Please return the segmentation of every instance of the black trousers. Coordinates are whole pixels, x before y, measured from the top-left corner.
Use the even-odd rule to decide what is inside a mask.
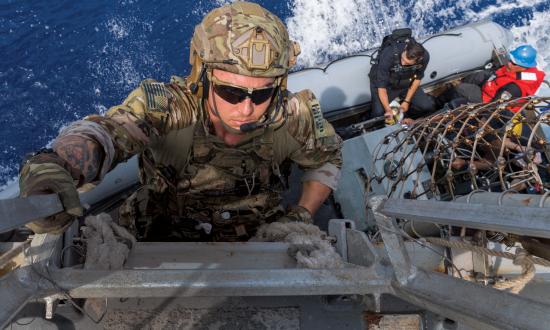
[[[441,94],[437,99],[437,103],[442,106],[445,104],[449,104],[449,105],[453,110],[456,106],[468,103],[482,103],[482,91],[481,87],[476,84],[464,82],[462,82],[455,87],[453,87]]]
[[[448,90],[440,95],[437,100],[438,104],[442,105],[449,102],[454,101],[455,104],[451,105],[451,108],[455,108],[456,104],[475,103],[482,103],[482,86],[493,73],[491,70],[485,70],[470,74],[464,78],[461,83],[457,86]]]
[[[409,110],[405,113],[405,117],[415,119],[429,115],[437,110],[435,99],[431,96],[426,94],[420,87],[412,97],[410,104]],[[384,115],[384,108],[382,105],[379,97],[377,88],[371,86],[371,110],[369,119],[379,117]],[[404,99],[408,90],[409,89],[392,89],[388,88],[387,90],[389,103],[398,96]]]

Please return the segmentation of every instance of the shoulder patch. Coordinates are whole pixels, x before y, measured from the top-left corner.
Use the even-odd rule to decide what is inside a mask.
[[[167,89],[164,83],[153,82],[149,81],[145,81],[140,84],[145,94],[147,108],[151,111],[169,112],[169,103],[170,93]]]
[[[313,115],[314,126],[315,130],[315,136],[318,138],[323,138],[332,135],[330,130],[326,127],[327,122],[324,118],[321,109],[320,105],[317,99],[313,99],[309,100],[310,107]]]

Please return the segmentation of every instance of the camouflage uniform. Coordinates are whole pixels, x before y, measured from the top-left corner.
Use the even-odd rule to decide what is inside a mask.
[[[120,105],[110,109],[105,116],[94,115],[74,123],[65,129],[52,146],[63,159],[74,158],[69,169],[79,168],[72,177],[79,180],[79,184],[99,180],[118,163],[139,154],[141,188],[124,203],[120,210],[120,222],[134,231],[140,239],[185,239],[243,240],[251,236],[260,222],[274,220],[283,214],[280,208],[280,193],[284,187],[284,174],[287,162],[295,162],[305,170],[304,181],[317,181],[334,190],[337,184],[341,162],[341,141],[331,125],[324,119],[317,99],[308,90],[293,94],[286,90],[286,76],[299,51],[299,47],[289,40],[286,29],[280,20],[258,5],[244,2],[237,2],[214,10],[196,27],[191,46],[190,61],[194,68],[188,78],[173,77],[169,84],[146,80]],[[272,120],[269,125],[245,134],[242,142],[235,146],[228,146],[217,137],[204,104],[207,92],[205,78],[215,69],[255,77],[274,77],[279,89],[265,116]],[[82,158],[88,159],[92,170],[79,170],[87,167]],[[72,157],[83,152],[85,157]],[[88,144],[92,147],[87,149],[80,146]],[[100,147],[100,152],[90,150]],[[166,233],[166,228],[174,229]]]
[[[304,91],[288,96],[288,119],[280,118],[267,128],[255,131],[247,137],[246,141],[234,147],[227,146],[214,134],[206,111],[201,107],[198,99],[188,91],[183,79],[174,77],[169,85],[148,80],[143,82],[121,105],[111,108],[105,116],[90,116],[81,121],[74,123],[62,132],[54,145],[73,135],[85,136],[99,142],[103,148],[105,156],[102,166],[104,174],[117,163],[139,152],[140,178],[144,186],[127,201],[121,209],[122,224],[133,228],[139,236],[149,236],[153,218],[162,218],[173,227],[180,227],[182,234],[199,235],[202,223],[210,223],[214,228],[214,236],[225,235],[224,239],[250,235],[260,220],[272,218],[280,200],[279,192],[283,189],[282,166],[285,160],[291,160],[306,170],[303,180],[316,180],[331,188],[336,188],[341,162],[341,141],[330,124],[323,118],[318,102],[310,91]],[[167,234],[179,235],[176,231]],[[130,220],[136,217],[136,223]]]

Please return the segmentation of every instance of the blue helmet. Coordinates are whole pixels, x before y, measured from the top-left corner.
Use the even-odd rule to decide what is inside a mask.
[[[527,68],[531,68],[536,67],[537,64],[536,59],[537,55],[537,51],[533,47],[529,45],[522,45],[511,51],[509,55],[510,59],[514,64]]]

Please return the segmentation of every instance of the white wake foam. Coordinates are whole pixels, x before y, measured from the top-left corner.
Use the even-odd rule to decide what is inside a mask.
[[[329,0],[294,0],[290,7],[293,14],[286,21],[291,38],[299,42],[302,49],[302,53],[299,58],[299,65],[308,66],[322,63],[333,57],[355,52],[375,46],[383,36],[395,28],[403,25],[404,19],[398,1],[392,0],[387,1],[379,0],[366,1],[350,0],[341,0],[337,1]]]
[[[484,6],[477,0],[461,0],[457,1],[439,0],[411,1],[379,0],[364,1],[360,0],[293,0],[289,5],[292,14],[286,20],[291,38],[299,42],[302,49],[298,64],[305,67],[322,64],[330,59],[377,46],[384,36],[397,27],[410,26],[418,37],[440,32],[459,26],[516,10],[532,11],[532,18],[524,21],[521,26],[511,28],[518,43],[532,43],[539,51],[541,64],[548,70],[546,63],[550,63],[550,51],[548,41],[550,12],[536,12],[547,1],[535,0],[498,0],[492,4]]]
[[[538,12],[534,14],[533,18],[527,25],[512,28],[511,30],[515,38],[515,45],[524,44],[532,44],[538,51],[538,66],[550,75],[550,12]]]

